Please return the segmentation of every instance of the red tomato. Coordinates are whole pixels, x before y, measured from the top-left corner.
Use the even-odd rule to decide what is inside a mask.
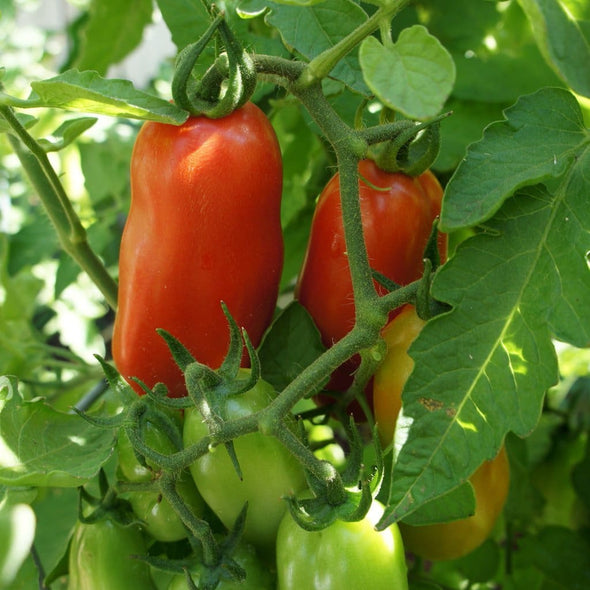
[[[187,347],[198,361],[217,369],[223,360],[229,343],[229,330],[220,302],[225,302],[238,325],[245,328],[254,344],[258,344],[273,315],[283,262],[283,243],[280,220],[280,204],[282,188],[282,162],[276,135],[265,115],[258,107],[250,103],[223,118],[191,117],[181,126],[150,122],[144,124],[137,137],[131,161],[131,206],[121,243],[119,281],[119,299],[113,337],[113,358],[123,377],[138,377],[151,387],[157,382],[165,382],[172,397],[186,395],[184,381],[164,341],[155,331],[159,328],[167,330]]]
[[[372,160],[364,160],[359,163],[359,183],[361,212],[365,242],[371,267],[401,285],[417,280],[423,272],[423,255],[435,218],[439,215],[443,191],[435,176],[428,170],[416,178],[400,173],[390,173],[380,170]],[[355,315],[352,285],[345,242],[340,199],[339,175],[337,173],[328,183],[320,195],[312,223],[311,232],[303,267],[296,287],[296,297],[311,315],[321,333],[324,344],[329,347],[346,335],[354,327]],[[358,365],[358,359],[352,359],[334,375],[328,388],[338,391],[346,389],[352,381],[351,374]],[[446,255],[446,242],[442,235],[439,242],[441,258]],[[379,292],[383,293],[385,289],[378,287]]]

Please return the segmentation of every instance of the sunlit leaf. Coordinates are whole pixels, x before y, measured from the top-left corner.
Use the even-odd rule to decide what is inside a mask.
[[[359,57],[365,81],[374,94],[388,107],[398,111],[411,118],[422,119],[432,117],[438,114],[451,91],[455,78],[455,67],[451,56],[436,38],[429,34],[425,27],[418,25],[402,30],[396,43],[392,45],[383,45],[374,37],[367,37],[361,45]]]
[[[152,120],[172,124],[181,124],[189,114],[163,99],[136,89],[130,81],[117,79],[105,79],[96,72],[69,70],[62,74],[46,80],[31,83],[34,92],[30,101],[30,106],[62,108],[76,111],[108,115],[118,117]]]
[[[81,485],[94,476],[112,453],[115,440],[113,431],[98,428],[85,421],[77,415],[58,412],[45,403],[43,399],[24,400],[18,388],[17,379],[10,377],[0,377],[0,484],[73,487]]]

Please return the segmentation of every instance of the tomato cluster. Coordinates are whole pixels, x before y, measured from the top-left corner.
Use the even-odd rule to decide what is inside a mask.
[[[187,396],[186,380],[159,329],[175,337],[201,366],[217,371],[230,348],[230,330],[222,303],[256,348],[270,325],[277,301],[284,252],[280,218],[282,163],[278,143],[270,122],[259,108],[249,103],[217,121],[195,116],[179,127],[147,122],[137,136],[131,163],[132,202],[121,245],[119,305],[113,333],[113,358],[118,369],[139,395],[162,382],[171,398]],[[310,480],[299,460],[275,437],[260,430],[235,438],[230,445],[214,444],[175,479],[178,496],[196,519],[212,520],[215,534],[224,535],[233,529],[247,505],[241,537],[231,556],[247,575],[241,583],[225,570],[217,588],[326,589],[404,589],[408,587],[404,548],[430,559],[451,559],[472,550],[487,537],[503,505],[509,480],[505,451],[471,476],[477,503],[475,515],[461,521],[421,527],[394,524],[379,533],[375,528],[384,508],[375,498],[366,516],[358,522],[335,520],[321,530],[304,530],[288,510],[285,498],[309,493]],[[70,549],[70,587],[85,590],[120,587],[121,571],[141,590],[155,588],[147,562],[129,557],[155,547],[195,547],[186,519],[157,487],[162,468],[139,453],[122,429],[117,444],[117,476],[134,518],[126,528],[108,518],[76,527]],[[424,252],[441,207],[442,188],[430,170],[416,177],[382,171],[371,159],[358,163],[360,206],[365,244],[371,268],[401,286],[421,278]],[[295,297],[313,318],[327,347],[342,339],[355,325],[355,304],[344,233],[338,173],[327,184],[317,203],[305,258],[295,289]],[[388,353],[367,388],[384,449],[391,443],[401,403],[401,392],[414,364],[406,351],[425,323],[410,305],[393,311],[383,334]],[[174,416],[184,448],[192,448],[212,433],[213,416],[227,421],[246,418],[267,408],[277,396],[273,386],[259,378],[246,392],[224,395],[213,401],[206,397]],[[182,449],[153,421],[143,423],[142,436],[146,445],[165,457]],[[198,588],[205,570],[195,563],[166,577],[167,590]],[[359,361],[355,356],[335,371],[326,390],[340,396],[350,385]],[[301,431],[287,417],[280,425],[296,439]],[[446,243],[443,235],[437,241],[441,259],[446,257]],[[236,379],[247,382],[251,369],[241,368]],[[242,366],[251,360],[244,350]],[[96,566],[86,567],[89,559],[95,559]],[[375,282],[378,294],[386,290]],[[108,551],[98,547],[108,542]]]

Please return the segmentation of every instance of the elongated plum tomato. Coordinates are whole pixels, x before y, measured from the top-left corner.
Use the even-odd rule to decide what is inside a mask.
[[[358,166],[361,215],[365,242],[371,267],[402,286],[420,278],[423,271],[423,255],[435,219],[440,213],[443,191],[435,176],[429,170],[414,178],[401,173],[389,173],[379,169],[372,160],[362,160]],[[355,315],[352,282],[346,249],[340,197],[340,181],[337,173],[328,183],[320,195],[314,215],[304,263],[296,287],[296,297],[312,316],[321,334],[324,344],[328,347],[344,337],[354,327]],[[352,381],[351,374],[358,365],[356,357],[334,373],[328,389],[344,391]],[[442,260],[446,255],[446,239],[442,234],[439,238],[439,250]],[[378,286],[378,291],[384,293],[383,289]]]
[[[214,368],[220,365],[227,351],[229,330],[221,305],[224,301],[239,326],[245,328],[255,346],[270,323],[276,302],[283,258],[283,244],[280,221],[280,206],[282,187],[282,162],[276,135],[264,113],[252,103],[247,104],[226,117],[214,120],[192,116],[181,126],[150,122],[145,123],[138,134],[131,159],[131,205],[120,248],[119,295],[112,347],[115,364],[125,378],[138,377],[150,387],[162,381],[174,397],[186,395],[184,381],[164,341],[155,331],[159,328],[168,331],[185,345],[197,360]],[[142,390],[133,383],[137,393]]]
[[[285,498],[306,488],[306,479],[302,466],[275,437],[258,432],[253,432],[234,439],[234,447],[242,475],[240,479],[225,447],[221,445],[213,448],[206,454],[198,458],[189,468],[195,483],[205,501],[226,527],[231,528],[247,501],[248,506],[243,539],[267,553],[274,545],[279,524],[287,508]],[[274,388],[267,382],[259,380],[253,388],[242,394],[227,398],[225,405],[225,417],[229,420],[248,416],[265,408],[277,396]],[[186,448],[208,435],[208,428],[197,408],[189,408],[185,413],[183,438]],[[245,374],[250,369],[240,369]]]
[[[147,546],[140,529],[137,525],[123,526],[107,518],[92,524],[84,524],[79,522],[75,525],[69,550],[69,569],[68,590],[123,590],[131,587],[135,590],[157,590],[151,576],[149,564],[136,557],[147,555]]]
[[[422,526],[413,526],[400,522],[400,528],[406,549],[426,559],[437,560],[457,559],[472,551],[484,542],[490,534],[504,506],[507,497],[510,477],[509,464],[505,449],[503,446],[498,455],[493,459],[482,464],[469,479],[474,491],[476,503],[475,513],[470,517],[449,522]],[[392,319],[384,329],[382,334],[387,346],[386,356],[376,372],[373,381],[373,402],[375,418],[382,445],[386,447],[392,442],[397,419],[402,403],[402,391],[414,367],[414,362],[407,351],[426,323],[417,314],[414,306],[406,305],[397,316]]]

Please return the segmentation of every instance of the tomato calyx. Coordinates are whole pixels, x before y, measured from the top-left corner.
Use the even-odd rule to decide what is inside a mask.
[[[254,92],[257,80],[256,72],[252,58],[244,51],[224,19],[224,13],[218,13],[199,40],[187,46],[179,53],[171,88],[174,101],[178,106],[186,110],[192,115],[203,115],[214,119],[226,116],[246,103]],[[192,73],[198,59],[217,32],[226,51],[219,56],[197,83],[194,79]]]
[[[365,467],[363,441],[352,416],[347,429],[350,449],[344,469],[338,478],[330,478],[330,471],[336,469],[326,461],[322,462],[324,469],[321,477],[306,470],[309,491],[303,496],[292,496],[286,498],[292,518],[303,530],[316,531],[326,528],[337,520],[348,522],[356,522],[364,519],[370,509],[383,481],[384,465],[376,429],[372,433],[376,464],[369,469]]]

